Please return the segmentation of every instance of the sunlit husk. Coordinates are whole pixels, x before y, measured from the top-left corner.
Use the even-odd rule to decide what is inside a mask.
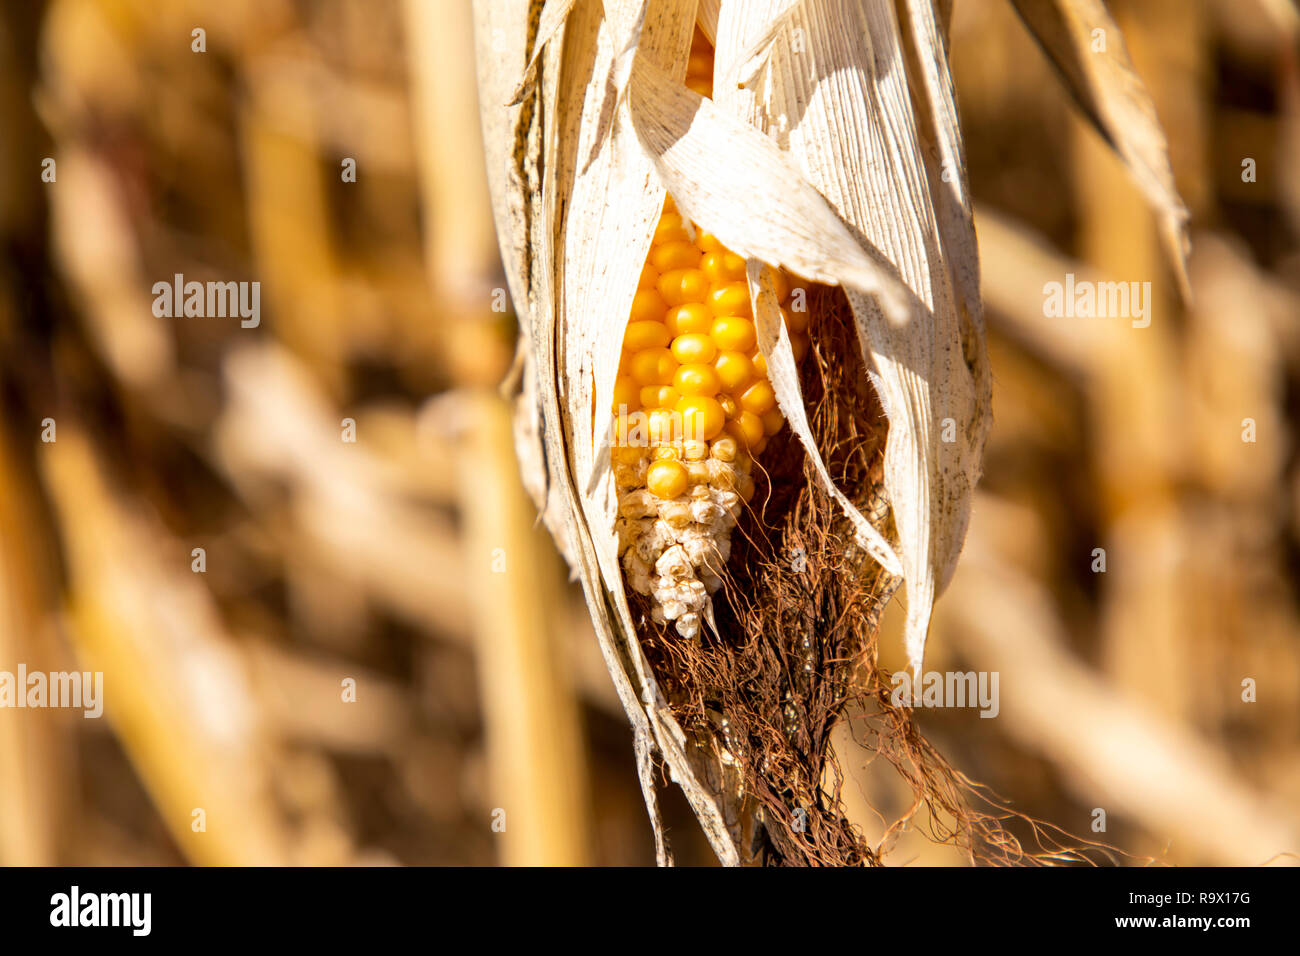
[[[724,863],[740,861],[737,795],[706,787],[707,769],[670,714],[641,651],[618,561],[608,417],[592,411],[610,408],[624,326],[667,190],[688,218],[747,260],[760,342],[781,409],[874,560],[907,582],[909,655],[919,668],[933,599],[951,571],[961,544],[988,422],[989,392],[971,215],[947,67],[929,0],[918,1],[906,43],[890,1],[817,0],[703,4],[701,25],[717,42],[714,102],[682,85],[697,8],[695,0],[612,0],[541,5],[520,0],[483,0],[477,4],[480,81],[485,134],[502,247],[525,337],[521,377],[521,456],[547,480],[533,487],[548,523],[586,589],[603,650],[637,735],[643,786],[654,816],[650,750],[660,751]],[[828,475],[814,444],[788,334],[781,323],[765,266],[780,266],[807,278],[846,289],[867,363],[889,419],[885,475],[895,523],[891,539],[859,513]],[[907,73],[907,42],[941,51],[919,76]]]

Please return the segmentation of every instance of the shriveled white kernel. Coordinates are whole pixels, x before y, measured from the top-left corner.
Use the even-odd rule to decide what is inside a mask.
[[[644,488],[624,495],[619,502],[618,512],[621,516],[629,518],[642,518],[655,516],[658,512],[660,499]]]
[[[710,470],[710,486],[720,490],[729,490],[734,487],[735,479],[735,470],[727,463],[714,459],[709,462]]]
[[[661,602],[661,605],[663,617],[669,620],[674,620],[687,613],[689,609],[686,604],[681,601],[674,598],[670,598]]]
[[[633,551],[629,551],[624,557],[624,567],[629,584],[636,593],[647,595],[651,594],[653,590],[653,582],[651,577],[649,564],[643,560]]]
[[[636,488],[643,482],[638,480],[637,470],[635,466],[623,464],[615,464],[613,467],[613,472],[616,485],[621,489],[626,488]]]
[[[674,545],[663,553],[655,564],[655,569],[661,577],[679,579],[691,574],[691,563],[684,549],[679,545]]]
[[[715,498],[716,503],[727,513],[729,514],[732,522],[738,520],[739,516],[743,509],[744,504],[743,500],[739,495],[732,491],[720,491]]]
[[[675,498],[661,499],[644,488],[644,473],[650,460],[648,455],[624,466],[639,473],[637,485],[619,485],[619,515],[615,526],[630,590],[652,597],[651,619],[661,625],[673,620],[678,634],[691,640],[699,635],[702,617],[710,606],[710,595],[722,588],[724,569],[731,550],[730,536],[745,502],[734,489],[744,486],[750,465],[748,460],[734,455],[732,439],[714,441],[708,459],[683,461],[690,481],[686,491]],[[616,477],[624,480],[630,472],[616,468]]]
[[[665,549],[673,545],[674,539],[670,528],[660,521],[645,518],[642,522],[638,522],[641,534],[635,545],[635,553],[649,566],[655,562]]]
[[[702,602],[707,598],[708,592],[704,583],[698,580],[692,580],[683,585],[689,593],[691,602],[697,604]]]
[[[659,517],[673,529],[681,529],[685,527],[693,520],[689,503],[681,498],[661,502],[659,510]]]
[[[625,518],[616,518],[615,523],[615,531],[618,542],[618,553],[620,557],[634,544],[640,536],[639,530],[634,522]]]
[[[698,568],[706,563],[708,556],[714,550],[709,541],[702,535],[697,535],[683,541],[681,545],[686,552],[693,566]]]
[[[695,521],[703,525],[713,525],[722,517],[723,512],[715,503],[707,498],[703,498],[692,502],[691,507],[692,516]]]

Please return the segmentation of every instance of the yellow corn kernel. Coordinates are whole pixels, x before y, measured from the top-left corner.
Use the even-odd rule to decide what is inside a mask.
[[[643,267],[638,282],[637,290],[653,290],[658,282],[659,274],[648,262]]]
[[[711,456],[721,461],[727,462],[736,461],[738,450],[737,440],[733,437],[727,436],[715,439],[710,446],[710,452]]]
[[[802,361],[807,353],[809,346],[809,338],[807,334],[799,333],[792,333],[790,337],[792,349],[796,362]]]
[[[735,484],[735,490],[745,502],[749,502],[752,498],[755,492],[755,483],[753,477],[747,474],[741,474],[738,478]]]
[[[756,346],[756,332],[753,323],[747,318],[735,315],[729,315],[715,319],[710,330],[710,335],[718,350],[748,352]]]
[[[752,384],[739,395],[739,402],[742,408],[761,417],[766,413],[776,407],[776,396],[770,383],[765,379],[760,379]]]
[[[712,326],[713,318],[707,307],[700,303],[688,303],[668,310],[665,316],[665,325],[673,337],[689,333],[708,333]]]
[[[722,388],[728,391],[734,391],[741,388],[753,379],[756,373],[754,366],[748,356],[741,352],[731,351],[720,351],[715,360],[714,367],[720,381]]]
[[[681,364],[696,364],[713,362],[717,349],[712,338],[708,335],[700,333],[687,333],[676,337],[672,341],[671,349],[673,357]]]
[[[686,439],[699,440],[710,440],[718,435],[726,423],[724,412],[717,400],[706,396],[691,396],[680,399],[675,409],[681,416],[683,435]]]
[[[688,486],[689,478],[686,468],[676,460],[665,459],[651,463],[647,473],[647,488],[657,497],[665,499],[675,498],[685,493]]]
[[[640,388],[638,396],[642,407],[649,409],[660,408],[674,408],[681,397],[680,391],[669,385],[652,385]]]
[[[686,240],[678,240],[658,245],[652,248],[649,261],[661,274],[676,269],[693,269],[701,266],[701,252],[695,244]]]
[[[667,212],[661,216],[655,231],[653,241],[655,245],[672,242],[683,241],[689,241],[689,236],[686,230],[682,217],[675,212]]]
[[[682,364],[675,375],[673,385],[676,391],[684,396],[697,395],[716,396],[720,390],[721,386],[718,374],[711,365],[698,363],[692,364]]]
[[[715,289],[708,293],[707,304],[715,316],[741,316],[748,318],[752,316],[748,285],[744,282],[733,282]]]
[[[661,445],[655,449],[652,455],[652,459],[656,461],[663,460],[677,460],[680,456],[680,450],[673,445]]]
[[[724,251],[706,253],[698,264],[715,287],[733,282],[746,280],[746,264],[743,258],[732,253]]]
[[[628,416],[616,413],[614,417],[614,446],[620,448],[631,448],[635,444],[631,441],[632,419]]]
[[[759,352],[754,352],[750,357],[751,362],[757,374],[763,376],[767,376],[767,365],[766,358]]]
[[[709,288],[707,276],[700,269],[676,269],[662,274],[656,288],[669,306],[677,306],[690,302],[703,302]]]
[[[732,470],[727,470],[719,469],[712,474],[710,480],[710,486],[722,490],[733,490],[736,478],[736,473]]]
[[[709,80],[698,80],[686,77],[686,87],[693,90],[701,96],[713,97],[713,81]]]
[[[629,321],[649,321],[662,322],[668,310],[667,304],[659,293],[654,288],[638,290],[634,297]]]
[[[674,359],[671,352],[666,348],[654,348],[628,354],[627,371],[636,383],[641,386],[670,384],[676,371],[678,363]]]
[[[725,248],[717,238],[713,234],[701,232],[699,235],[699,243],[702,250],[706,253],[726,252]]]
[[[693,46],[688,60],[687,73],[688,77],[704,77],[711,76],[713,72],[714,57],[710,51],[703,49],[697,49]]]
[[[673,442],[677,437],[677,419],[673,410],[661,408],[649,410],[646,429],[650,443],[656,445]]]
[[[613,410],[618,413],[620,406],[625,406],[628,413],[637,410],[640,406],[638,384],[629,375],[621,375],[616,378],[613,397]]]
[[[783,415],[779,408],[774,408],[761,415],[765,433],[769,437],[774,435],[781,430],[784,424],[785,420]]]
[[[742,411],[736,419],[726,424],[727,433],[735,437],[741,445],[748,448],[752,454],[756,454],[755,447],[765,436],[764,426],[760,417],[749,411]]]
[[[683,458],[688,461],[701,461],[709,456],[709,446],[706,441],[698,439],[686,439],[683,443]]]
[[[669,309],[664,316],[664,326],[674,338],[693,332],[707,333],[713,326],[713,313],[701,302],[688,302]]]
[[[622,347],[629,352],[639,352],[648,349],[667,346],[671,338],[670,334],[662,322],[654,321],[637,320],[629,323],[626,329]]]

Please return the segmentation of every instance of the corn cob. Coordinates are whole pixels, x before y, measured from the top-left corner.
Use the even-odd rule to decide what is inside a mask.
[[[722,586],[721,571],[730,554],[730,535],[744,503],[753,496],[752,460],[785,424],[756,339],[745,261],[684,220],[668,196],[642,272],[627,325],[613,405],[615,420],[614,476],[620,508],[616,525],[621,561],[630,588],[653,599],[652,617],[658,622],[673,621],[679,634],[690,639],[697,636],[711,596]],[[806,296],[778,269],[777,292],[797,359],[808,348]],[[689,60],[686,84],[701,95],[712,96],[713,50],[697,29]]]

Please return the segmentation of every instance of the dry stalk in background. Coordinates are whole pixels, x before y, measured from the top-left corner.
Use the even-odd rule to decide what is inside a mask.
[[[501,860],[508,865],[582,865],[589,862],[584,794],[588,791],[574,683],[562,664],[558,610],[563,604],[562,580],[554,554],[540,534],[519,477],[513,446],[510,406],[489,380],[501,372],[482,359],[489,339],[501,332],[489,307],[497,271],[476,124],[471,16],[464,4],[448,9],[422,2],[404,4],[408,24],[426,224],[426,259],[450,340],[469,344],[450,357],[459,392],[442,400],[444,425],[453,435],[464,538],[464,557],[486,730],[488,767],[498,815],[504,813]]]

